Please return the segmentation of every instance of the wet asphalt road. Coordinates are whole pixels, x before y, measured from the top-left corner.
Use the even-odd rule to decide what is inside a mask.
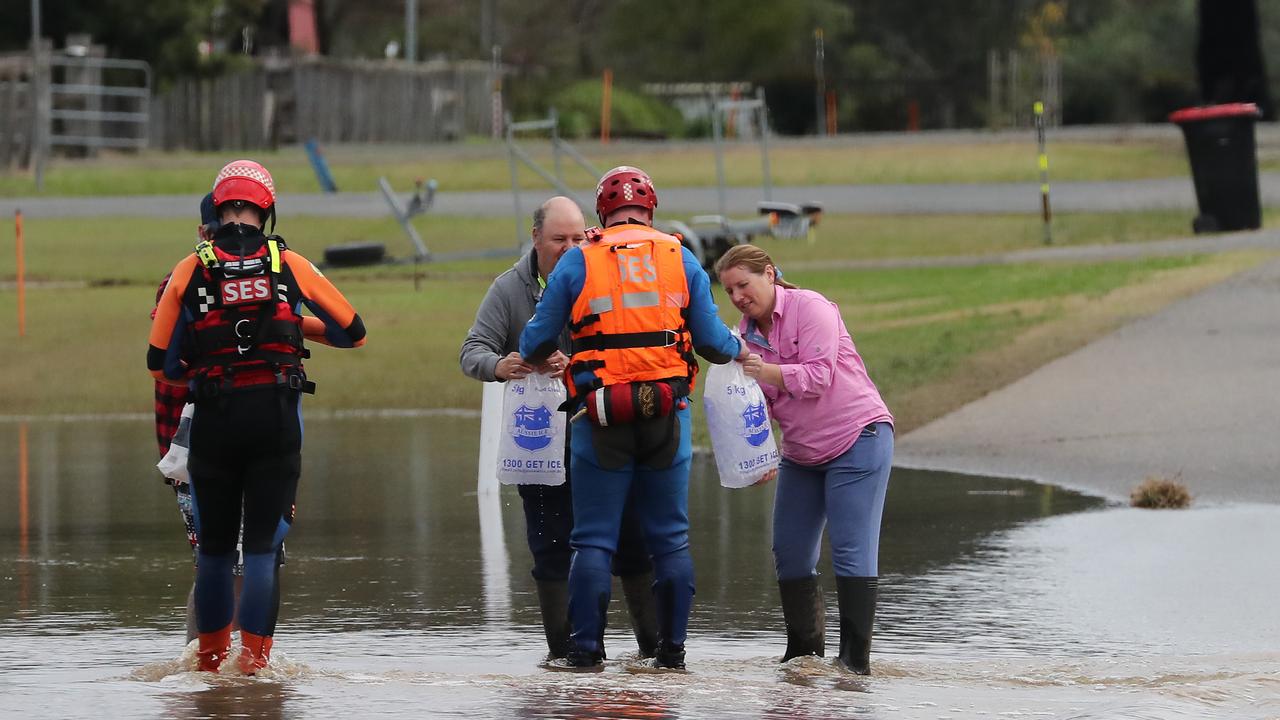
[[[859,185],[774,188],[772,199],[789,202],[817,201],[832,213],[885,214],[973,214],[1040,213],[1040,200],[1038,183],[1000,183],[992,184]],[[1052,185],[1052,203],[1055,211],[1115,212],[1160,209],[1195,209],[1194,191],[1189,177],[1105,182],[1060,182]],[[117,197],[46,197],[0,198],[0,215],[10,215],[19,208],[30,218],[123,216],[142,217],[190,217],[196,204],[189,194]],[[279,201],[280,213],[340,217],[387,217],[390,211],[380,192],[332,194],[282,194]],[[516,208],[510,191],[440,192],[430,213],[446,215],[494,217],[511,216]],[[686,220],[687,216],[719,212],[719,198],[715,187],[682,188],[663,188],[660,217]],[[763,194],[760,187],[726,189],[725,206],[729,215],[753,214]],[[1263,205],[1280,205],[1280,173],[1263,173],[1259,179]],[[523,212],[530,210],[548,197],[545,190],[522,192],[520,203]],[[590,196],[590,188],[581,188],[580,199]]]
[[[1146,476],[1175,477],[1188,486],[1199,503],[1280,502],[1280,320],[1280,261],[1272,260],[1121,329],[899,439],[895,461],[903,466],[1034,479],[1073,487],[1122,501]],[[1280,252],[1280,233],[1250,233]]]

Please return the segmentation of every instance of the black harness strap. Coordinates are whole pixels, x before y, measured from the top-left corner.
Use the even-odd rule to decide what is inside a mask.
[[[629,333],[599,334],[575,338],[573,344],[575,352],[590,350],[610,350],[651,347],[665,347],[675,345],[679,340],[679,332],[671,330]]]
[[[303,350],[303,337],[297,323],[271,318],[266,321],[266,330],[262,330],[262,322],[258,324],[252,338],[244,338],[235,334],[234,325],[221,325],[201,330],[196,337],[195,347],[198,354],[202,355],[227,349],[246,341],[256,346],[262,344],[285,344],[299,351]]]
[[[571,321],[569,324],[569,329],[571,333],[576,333],[588,326],[600,320],[600,313],[593,313],[585,316],[578,322]]]

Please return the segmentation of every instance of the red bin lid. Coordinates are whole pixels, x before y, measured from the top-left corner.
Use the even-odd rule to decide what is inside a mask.
[[[1170,114],[1168,119],[1172,122],[1178,124],[1216,119],[1238,117],[1260,117],[1261,113],[1256,104],[1252,103],[1229,103],[1217,105],[1193,107],[1178,110]]]

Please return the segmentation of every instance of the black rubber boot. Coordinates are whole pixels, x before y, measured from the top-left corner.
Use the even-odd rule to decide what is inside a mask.
[[[658,668],[683,670],[686,668],[684,643],[677,644],[669,640],[676,612],[675,600],[670,582],[654,586],[653,595],[659,631],[659,640],[653,656],[653,667]]]
[[[550,659],[564,658],[570,649],[570,625],[568,617],[568,581],[535,580],[544,631],[546,638]]]
[[[609,594],[605,593],[599,596],[597,609],[600,625],[597,641],[598,650],[589,650],[582,647],[575,642],[571,636],[566,636],[567,651],[563,657],[550,659],[545,665],[548,669],[557,670],[583,671],[596,672],[603,669],[603,663],[606,658],[603,641],[609,598]]]
[[[825,599],[816,575],[801,578],[778,581],[787,636],[787,648],[780,662],[786,662],[796,657],[812,655],[825,657]]]
[[[851,672],[861,675],[870,675],[869,659],[878,590],[878,577],[841,577],[836,577],[840,618],[840,643],[839,662]]]
[[[685,650],[683,645],[675,645],[664,640],[659,642],[653,658],[654,668],[677,669],[681,670],[685,669]]]
[[[659,633],[653,591],[653,575],[650,571],[633,575],[620,577],[629,614],[630,622],[637,644],[639,653],[642,658],[653,658],[659,644]]]
[[[603,667],[604,653],[587,651],[576,648],[571,648],[564,658],[552,661],[552,666],[570,669],[599,669]]]

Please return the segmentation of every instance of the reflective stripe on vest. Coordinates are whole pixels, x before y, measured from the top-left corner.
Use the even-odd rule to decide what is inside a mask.
[[[574,354],[566,380],[571,398],[585,394],[595,387],[622,383],[671,379],[687,380],[692,391],[696,363],[691,367],[691,343],[684,319],[689,293],[683,265],[682,245],[676,238],[646,227],[630,225],[606,229],[600,241],[582,249],[586,273],[583,288],[572,308],[570,321]],[[580,382],[588,370],[594,377],[590,387],[576,387],[574,374]]]

